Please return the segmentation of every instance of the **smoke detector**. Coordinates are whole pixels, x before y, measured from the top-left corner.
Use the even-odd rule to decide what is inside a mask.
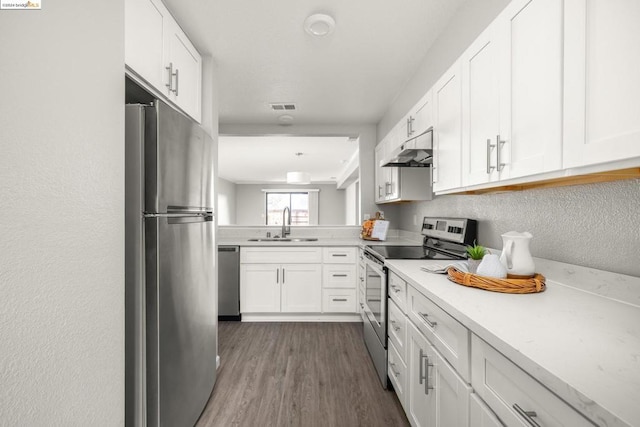
[[[313,36],[322,37],[326,36],[330,34],[334,31],[335,25],[335,20],[329,15],[320,13],[318,14],[314,14],[308,17],[304,22],[304,28],[307,33]]]

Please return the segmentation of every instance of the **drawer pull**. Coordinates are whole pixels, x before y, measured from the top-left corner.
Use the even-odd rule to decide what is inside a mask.
[[[434,322],[428,319],[428,314],[424,313],[418,313],[422,318],[431,328],[435,328],[435,327],[437,324],[437,322]]]
[[[514,404],[513,407],[515,410],[530,426],[535,427],[540,427],[540,423],[539,425],[533,418],[537,416],[537,413],[534,411],[526,411],[521,408],[518,404]]]
[[[334,274],[331,276],[336,277],[347,277],[347,274]]]
[[[345,298],[333,298],[333,301],[336,302],[345,302],[348,300]]]
[[[394,362],[389,362],[389,365],[394,376],[397,377],[399,376],[400,372],[394,369],[396,365]]]
[[[347,255],[348,254],[341,253],[339,254],[332,254],[332,257],[346,257]]]
[[[401,288],[398,287],[394,285],[390,285],[390,286],[395,293],[397,293],[401,291]]]
[[[401,329],[401,327],[397,326],[396,327],[396,322],[397,323],[395,319],[390,319],[390,321],[394,330],[397,331]]]

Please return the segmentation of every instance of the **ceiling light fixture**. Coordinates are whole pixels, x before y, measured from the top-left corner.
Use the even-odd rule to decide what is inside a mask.
[[[304,28],[307,33],[311,35],[321,37],[326,36],[332,33],[335,27],[335,20],[330,16],[326,14],[318,13],[320,14],[314,14],[306,18],[304,22]]]
[[[292,124],[294,118],[293,117],[293,116],[287,114],[283,114],[278,117],[278,121],[280,125],[287,126]]]
[[[295,171],[293,172],[287,172],[286,179],[287,184],[303,185],[311,183],[311,177],[310,173],[306,172]]]

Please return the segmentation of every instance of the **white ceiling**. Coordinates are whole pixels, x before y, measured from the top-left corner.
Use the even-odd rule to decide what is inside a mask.
[[[300,171],[309,172],[313,183],[331,183],[336,181],[335,177],[339,177],[351,158],[358,150],[358,141],[343,137],[310,137],[276,136],[250,137],[236,136],[219,136],[219,154],[218,175],[222,178],[235,183],[284,183],[287,171]],[[294,153],[303,153],[299,157]]]
[[[281,0],[273,1],[239,0],[228,1],[214,0],[163,0],[201,53],[212,55],[218,67],[219,87],[220,122],[224,124],[277,124],[278,113],[269,110],[268,102],[295,102],[299,110],[291,114],[295,124],[373,124],[379,121],[395,97],[414,73],[430,46],[464,0],[404,0],[400,2],[385,0]],[[335,18],[336,28],[332,34],[323,38],[314,38],[303,31],[305,17],[318,12],[328,13]]]

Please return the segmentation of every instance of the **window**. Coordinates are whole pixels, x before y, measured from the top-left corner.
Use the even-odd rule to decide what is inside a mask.
[[[317,196],[318,190],[293,191],[283,190],[263,190],[266,194],[266,225],[282,226],[283,212],[286,207],[289,207],[291,216],[291,225],[301,226],[308,225],[317,225],[318,221],[318,209]]]

